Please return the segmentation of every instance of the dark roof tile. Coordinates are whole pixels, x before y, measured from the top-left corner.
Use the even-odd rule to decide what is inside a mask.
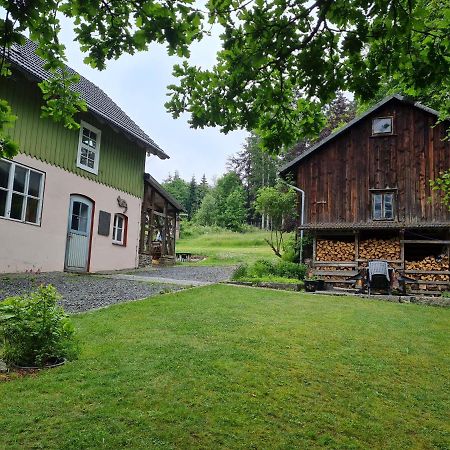
[[[101,118],[108,122],[114,127],[120,128],[128,138],[135,142],[137,142],[149,152],[156,155],[162,159],[170,158],[138,125],[104,92],[94,84],[79,74],[80,78],[79,82],[72,86],[73,90],[80,93],[81,97],[85,100],[90,111]],[[45,61],[35,53],[37,44],[27,39],[23,46],[16,45],[9,51],[9,58],[12,65],[22,71],[26,72],[41,81],[50,79],[53,75],[44,68]],[[71,73],[78,74],[72,68],[66,67]]]

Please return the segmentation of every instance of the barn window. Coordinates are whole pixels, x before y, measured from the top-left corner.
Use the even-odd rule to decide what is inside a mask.
[[[82,169],[97,175],[98,173],[98,169],[100,153],[100,145],[101,131],[94,127],[82,121],[80,129],[79,142],[77,160],[77,166]]]
[[[381,117],[377,118],[372,119],[372,133],[373,135],[377,135],[392,134],[393,132],[393,118],[391,117]]]
[[[394,220],[394,192],[384,192],[380,193],[372,193],[372,216],[373,220]]]
[[[39,225],[41,220],[41,215],[44,185],[44,174],[17,163],[8,160],[0,159],[0,217],[32,224]]]

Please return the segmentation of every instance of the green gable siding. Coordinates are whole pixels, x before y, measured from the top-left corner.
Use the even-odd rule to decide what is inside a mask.
[[[92,114],[86,113],[80,114],[79,118],[101,130],[101,143],[98,175],[92,174],[77,167],[76,163],[78,147],[79,130],[69,130],[50,119],[44,119],[40,118],[42,99],[40,90],[36,83],[29,81],[20,74],[15,74],[12,78],[1,80],[0,89],[0,98],[4,98],[9,101],[14,113],[18,118],[14,127],[10,129],[10,133],[14,140],[19,143],[21,153],[23,153],[82,176],[129,193],[142,199],[143,192],[143,176],[145,168],[145,150],[130,141],[119,132],[115,132],[108,124],[99,122]]]

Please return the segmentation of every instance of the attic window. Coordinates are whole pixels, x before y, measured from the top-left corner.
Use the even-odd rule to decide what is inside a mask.
[[[393,132],[393,118],[391,117],[380,117],[378,118],[374,118],[372,121],[372,135],[379,135],[392,134]]]
[[[372,192],[372,220],[394,220],[394,192],[390,191],[384,192]]]
[[[101,131],[98,129],[82,121],[81,123],[80,130],[78,150],[77,161],[77,167],[97,175],[98,173],[98,169],[100,149]]]

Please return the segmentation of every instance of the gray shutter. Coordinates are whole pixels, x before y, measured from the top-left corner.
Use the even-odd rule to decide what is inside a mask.
[[[103,211],[100,211],[99,213],[98,234],[101,235],[105,236],[109,236],[110,232],[111,214],[107,212]]]

